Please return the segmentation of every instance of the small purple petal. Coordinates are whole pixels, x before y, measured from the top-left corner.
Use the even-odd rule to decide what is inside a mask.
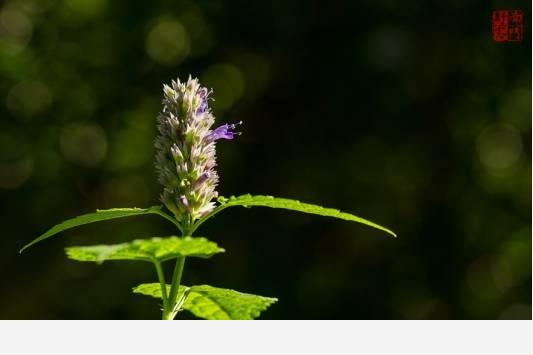
[[[211,175],[208,171],[207,171],[200,175],[200,176],[194,183],[194,188],[196,188],[205,182]]]
[[[201,101],[197,109],[196,114],[202,114],[207,111],[208,107],[208,99],[209,93],[206,88],[201,88],[198,92],[199,95],[201,99]]]
[[[225,124],[221,126],[210,132],[206,138],[207,142],[211,142],[215,141],[219,139],[225,139],[230,140],[234,138],[234,137],[243,134],[240,132],[233,132],[232,130],[236,128],[237,126],[242,124],[242,121],[239,122],[235,124]]]

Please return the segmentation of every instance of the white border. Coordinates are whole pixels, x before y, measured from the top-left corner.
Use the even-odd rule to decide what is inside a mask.
[[[0,321],[0,353],[5,354],[144,354],[182,353],[243,354],[370,354],[447,354],[500,354],[531,353],[524,350],[533,350],[531,339],[533,322],[529,321],[499,321],[175,321],[171,322],[153,321]]]

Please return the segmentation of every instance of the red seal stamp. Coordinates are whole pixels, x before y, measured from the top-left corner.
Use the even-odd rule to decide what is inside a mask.
[[[523,10],[496,10],[492,12],[492,36],[494,41],[499,42],[515,42],[522,41],[523,33]]]

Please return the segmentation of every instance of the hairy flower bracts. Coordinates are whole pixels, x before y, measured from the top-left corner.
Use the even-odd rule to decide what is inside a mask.
[[[214,209],[215,203],[211,201],[218,196],[216,188],[219,179],[216,170],[216,155],[215,144],[218,139],[232,139],[241,133],[233,131],[238,124],[225,124],[212,130],[215,119],[209,107],[209,98],[210,92],[205,87],[201,87],[197,79],[188,78],[187,82],[172,81],[170,86],[164,85],[163,109],[157,118],[158,135],[155,140],[156,156],[156,167],[163,190],[160,199],[182,224],[190,224]]]

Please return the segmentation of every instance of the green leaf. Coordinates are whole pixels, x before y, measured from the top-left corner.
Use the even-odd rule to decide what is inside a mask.
[[[198,221],[197,221],[192,230],[193,231],[208,219],[226,208],[236,206],[242,206],[247,207],[258,206],[291,210],[306,213],[330,217],[361,223],[386,232],[396,237],[395,233],[388,229],[375,223],[357,216],[331,208],[327,208],[316,205],[305,203],[295,200],[260,195],[254,196],[248,194],[237,197],[233,196],[229,198],[219,197],[220,205],[207,215]]]
[[[162,298],[162,292],[160,283],[147,283],[139,285],[133,288],[133,292],[152,297],[157,298]],[[177,299],[179,299],[187,287],[180,284],[179,288],[178,295]],[[167,285],[167,291],[170,292],[171,285]]]
[[[192,286],[183,307],[198,317],[211,320],[223,320],[227,319],[238,320],[247,320],[256,318],[273,303],[277,302],[277,298],[270,298],[251,294],[243,293],[228,289],[216,288],[208,285]]]
[[[199,285],[190,287],[180,286],[178,294],[178,300],[188,288],[189,292],[182,307],[200,318],[211,320],[248,320],[257,318],[262,311],[266,310],[269,306],[278,300],[275,298],[271,298],[238,292],[233,290],[213,287],[208,285]],[[161,298],[161,285],[157,283],[142,284],[134,288],[133,292],[157,298]],[[167,285],[167,289],[170,290],[170,285]]]
[[[187,237],[181,238],[173,236],[165,238],[138,239],[130,242],[112,245],[101,245],[66,248],[67,256],[72,260],[94,262],[100,263],[107,260],[135,260],[155,262],[156,261],[162,262],[179,257],[191,257],[208,258],[218,253],[225,252],[217,244],[201,237]]]
[[[60,232],[79,226],[96,222],[104,221],[118,218],[149,214],[156,214],[170,221],[180,228],[176,220],[162,211],[161,206],[153,206],[145,209],[137,208],[117,208],[105,210],[97,210],[97,212],[83,215],[72,218],[54,226],[46,232],[23,247],[19,252],[22,253],[24,250],[37,243],[53,236]]]

